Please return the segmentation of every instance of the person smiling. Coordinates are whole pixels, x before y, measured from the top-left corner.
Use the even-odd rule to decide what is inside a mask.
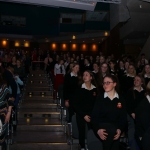
[[[106,75],[103,80],[103,87],[105,92],[104,93],[99,95],[97,98],[91,117],[91,121],[93,126],[93,129],[96,135],[101,141],[103,145],[103,150],[119,150],[119,138],[122,132],[126,125],[127,119],[125,104],[124,99],[121,95],[118,94],[118,80],[116,76],[112,75]]]

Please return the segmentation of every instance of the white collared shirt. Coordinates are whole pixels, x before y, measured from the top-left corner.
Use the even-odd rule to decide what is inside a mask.
[[[117,92],[116,92],[112,100],[111,98],[112,101],[114,98],[118,98],[119,100],[119,96]],[[108,93],[106,91],[104,94],[104,98],[108,97],[109,99]]]
[[[150,96],[148,95],[146,96],[150,104]]]
[[[132,76],[128,74],[127,74],[127,77],[134,77],[136,76]]]
[[[142,87],[141,88],[140,92],[144,90]],[[136,87],[133,87],[135,88],[133,89],[138,91]]]
[[[56,64],[55,63],[54,71],[54,75],[59,74],[63,74],[65,75],[65,69],[63,64],[62,66],[62,73],[61,72],[60,68],[61,66],[62,65]]]
[[[85,89],[89,90],[87,87],[86,86],[84,82],[81,87],[81,88],[85,88]],[[95,88],[96,88],[92,83],[91,85],[91,89],[90,89],[91,90]]]
[[[74,75],[72,71],[70,74],[72,78],[73,76],[76,77],[78,76],[76,75]]]
[[[96,73],[98,73],[98,70],[97,72],[94,70],[91,72]]]
[[[145,73],[144,78],[150,78],[150,77],[148,77]]]

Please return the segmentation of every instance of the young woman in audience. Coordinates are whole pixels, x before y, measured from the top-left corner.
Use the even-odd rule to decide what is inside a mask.
[[[124,98],[120,95],[118,93],[118,80],[116,76],[112,75],[106,75],[104,78],[103,83],[104,93],[99,95],[97,98],[92,114],[91,119],[93,127],[94,130],[96,135],[101,141],[103,145],[103,150],[119,150],[119,138],[126,125],[126,111]]]
[[[84,63],[85,67],[84,65],[84,71],[87,70],[91,70],[92,72],[92,67],[90,63],[90,60],[87,58],[84,59]]]
[[[99,61],[100,65],[105,62],[105,57],[104,56],[100,56]]]
[[[79,79],[80,81],[81,77],[79,71],[79,64],[75,63],[71,65],[73,66],[72,67],[70,72],[65,75],[64,82],[64,90],[63,94],[64,94],[65,105],[68,109],[69,113],[69,118],[68,123],[70,123],[73,115],[74,115],[73,102],[72,103],[73,97],[74,94],[73,94],[78,87]]]
[[[124,61],[123,60],[119,60],[118,64],[118,68],[117,72],[119,81],[121,81],[122,78],[125,74],[125,68]]]
[[[88,71],[84,71],[83,76],[83,80],[82,85],[78,88],[74,94],[74,107],[76,114],[76,118],[79,134],[79,142],[81,149],[81,150],[85,150],[85,128],[87,124],[89,130],[90,128],[91,130],[91,114],[96,98],[97,94],[97,90],[96,85],[93,74],[91,71],[87,70]]]
[[[14,74],[19,76],[19,77],[22,81],[25,76],[25,72],[24,68],[21,64],[21,62],[18,58],[17,63],[17,65],[14,70]]]
[[[140,74],[144,77],[145,83],[146,86],[147,84],[150,80],[150,65],[148,64],[147,63],[143,69],[142,73]]]
[[[123,76],[122,80],[121,78],[121,84],[120,82],[121,86],[121,89],[123,94],[126,94],[128,90],[132,87],[133,87],[134,79],[136,75],[136,71],[134,66],[130,64],[128,67],[127,72],[127,74]]]
[[[150,141],[149,143],[150,135],[150,82],[148,82],[146,89],[146,96],[141,102],[138,106],[135,112],[135,137],[138,145],[140,149],[137,150],[149,150],[150,148]]]
[[[12,58],[12,62],[10,64],[11,67],[15,69],[17,67],[16,56],[13,56]]]
[[[103,89],[103,88],[102,84],[103,80],[104,77],[109,74],[109,67],[107,63],[102,63],[99,70],[97,78],[95,79],[97,82],[98,91],[101,92],[105,91]]]
[[[94,75],[95,80],[99,80],[98,79],[99,68],[99,64],[95,62],[94,64],[93,62],[93,71],[92,71]],[[96,82],[97,82],[98,81],[96,81]]]
[[[115,75],[117,75],[116,62],[114,60],[110,60],[109,63],[110,74]]]
[[[64,76],[66,72],[64,67],[64,63],[63,59],[60,59],[58,63],[56,65],[55,63],[54,70],[54,77],[55,75],[54,80],[54,91],[55,89],[54,100],[56,98],[56,94],[58,90],[58,87],[59,85],[64,83]]]
[[[129,90],[126,95],[126,102],[127,110],[128,116],[127,114],[128,126],[128,135],[129,145],[131,148],[131,150],[135,150],[136,149],[136,145],[134,140],[135,138],[134,139],[135,129],[135,124],[134,124],[136,116],[135,115],[135,111],[139,104],[145,96],[145,85],[143,77],[142,77],[138,75],[136,77],[135,75],[134,82],[134,86],[130,89]]]

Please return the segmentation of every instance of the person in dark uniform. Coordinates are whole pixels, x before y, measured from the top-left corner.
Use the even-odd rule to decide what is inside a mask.
[[[73,63],[73,68],[72,66],[71,72],[67,73],[64,78],[64,92],[63,90],[64,95],[65,105],[68,109],[69,113],[69,118],[68,123],[70,123],[73,115],[74,115],[73,102],[72,103],[73,98],[73,94],[78,87],[78,83],[81,77],[80,78],[79,69],[79,64],[75,63]]]
[[[120,82],[123,76],[126,74],[125,71],[124,61],[122,60],[121,59],[118,63],[118,68],[117,73],[119,81]]]
[[[142,73],[141,74],[144,78],[145,82],[145,85],[147,85],[150,80],[150,65],[148,64],[146,64],[143,69]]]
[[[117,75],[116,62],[114,60],[110,60],[109,63],[110,74],[115,75]]]
[[[91,70],[92,72],[92,67],[90,63],[90,60],[87,58],[85,58],[84,61],[84,71],[87,70]]]
[[[76,91],[74,94],[74,109],[76,113],[76,115],[77,125],[79,133],[79,142],[81,149],[81,150],[85,150],[85,128],[87,124],[89,130],[90,128],[91,130],[91,113],[96,99],[97,91],[96,85],[93,74],[90,70],[86,70],[88,71],[84,71],[83,76],[83,81],[81,85]]]
[[[143,77],[142,77],[138,75],[136,77],[135,75],[134,82],[134,86],[130,89],[129,90],[126,95],[127,112],[128,112],[127,116],[128,124],[128,135],[129,145],[131,149],[132,150],[136,150],[136,144],[134,139],[135,127],[135,111],[139,104],[145,96],[145,85]]]
[[[118,80],[116,76],[112,75],[106,75],[104,78],[103,83],[103,87],[105,91],[103,94],[101,94],[98,96],[92,113],[91,120],[95,134],[99,138],[103,145],[103,150],[119,150],[119,138],[126,125],[127,121],[126,120],[126,110],[124,98],[120,95],[118,93]]]
[[[94,64],[93,62],[93,71],[92,71],[94,75],[95,80],[99,79],[98,78],[99,66],[99,64],[95,62]],[[97,82],[97,81],[96,80],[96,82]]]
[[[140,149],[141,150],[149,150],[150,148],[150,140],[149,142],[150,138],[150,82],[148,82],[146,89],[146,96],[141,102],[136,109],[135,114],[136,118],[135,116],[135,137],[137,142]]]
[[[121,89],[123,94],[125,95],[130,88],[133,87],[134,79],[136,75],[136,71],[134,66],[130,64],[127,71],[127,74],[123,76],[120,83],[121,85]]]

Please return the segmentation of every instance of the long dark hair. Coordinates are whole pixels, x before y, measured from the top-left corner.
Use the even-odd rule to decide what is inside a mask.
[[[97,88],[97,85],[93,74],[91,70],[86,70],[82,73],[84,74],[84,72],[88,72],[92,78],[91,83],[92,84]],[[84,82],[82,77],[81,80],[80,79],[79,83],[80,87]]]
[[[120,88],[118,87],[120,87],[118,78],[117,77],[117,76],[109,74],[110,75],[106,75],[103,80],[103,82],[106,77],[111,79],[115,84],[116,82],[115,91],[118,93],[120,93]]]

